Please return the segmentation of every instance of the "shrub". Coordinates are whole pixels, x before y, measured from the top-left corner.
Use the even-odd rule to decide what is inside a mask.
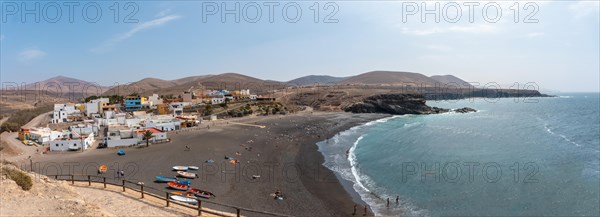
[[[1,171],[2,175],[5,175],[10,179],[16,182],[16,184],[22,188],[24,190],[30,190],[32,187],[33,183],[31,177],[25,173],[19,170],[7,167],[2,167]]]
[[[22,110],[15,113],[9,117],[7,121],[3,123],[0,127],[0,133],[7,131],[12,131],[14,132],[19,130],[19,128],[27,123],[37,116],[43,113],[50,111],[52,111],[53,107],[52,105],[44,105],[46,106],[42,106],[31,109]]]

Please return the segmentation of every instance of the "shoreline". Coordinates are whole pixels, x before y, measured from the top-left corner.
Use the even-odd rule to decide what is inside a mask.
[[[362,215],[365,202],[353,196],[351,184],[347,180],[339,179],[335,172],[323,165],[325,158],[318,148],[317,143],[349,129],[369,122],[391,116],[383,114],[356,114],[341,112],[315,112],[311,114],[295,114],[282,116],[250,117],[222,121],[210,129],[200,128],[187,131],[173,132],[168,135],[173,142],[152,145],[148,148],[124,148],[127,154],[121,158],[116,155],[116,149],[96,149],[78,153],[66,153],[42,155],[35,155],[33,159],[35,172],[45,175],[56,172],[44,168],[49,165],[60,165],[63,174],[68,164],[77,164],[69,172],[90,174],[98,168],[90,165],[108,165],[107,180],[115,181],[115,169],[125,169],[128,179],[141,181],[152,187],[173,191],[161,183],[153,183],[154,176],[159,175],[174,176],[171,167],[177,165],[194,165],[201,166],[201,170],[196,172],[201,177],[193,180],[192,187],[208,190],[218,195],[216,202],[252,209],[297,216],[347,216],[352,215],[354,204],[358,204],[357,214]],[[276,190],[281,190],[286,196],[285,200],[279,202],[268,195]],[[270,169],[263,167],[257,172],[251,171],[253,165],[261,166],[275,162],[279,167]],[[222,156],[233,156],[241,162],[236,166],[231,166]],[[263,125],[267,128],[229,124],[226,122],[242,122]],[[261,178],[255,180],[250,177],[254,174],[261,174]],[[216,162],[212,165],[203,162],[211,158]],[[186,144],[192,147],[192,151],[183,151]],[[215,210],[228,211],[215,206]],[[129,169],[130,164],[135,166],[134,170]],[[251,145],[251,151],[244,148]],[[369,207],[369,215],[374,214]],[[295,178],[294,169],[298,170]],[[283,166],[284,171],[279,173]]]

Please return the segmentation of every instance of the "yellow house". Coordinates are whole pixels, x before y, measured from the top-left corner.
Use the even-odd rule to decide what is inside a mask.
[[[148,103],[147,100],[149,100],[145,97],[141,97],[141,103],[142,105],[146,105]]]
[[[83,103],[79,104],[79,103],[74,105],[75,109],[79,110],[80,112],[84,112],[85,110],[85,104],[81,104]]]
[[[26,141],[30,139],[31,138],[30,131],[30,130],[25,128],[21,128],[18,133],[18,136],[19,140],[24,141]]]
[[[165,103],[157,105],[157,110],[159,115],[165,115],[170,113],[169,106],[168,104],[163,104]]]

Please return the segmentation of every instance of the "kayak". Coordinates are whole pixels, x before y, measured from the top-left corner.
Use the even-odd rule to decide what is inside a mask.
[[[191,185],[191,180],[176,180],[175,182],[179,184],[188,185],[188,186]]]
[[[178,195],[171,195],[170,198],[174,200],[186,203],[195,204],[197,204],[198,203],[197,199],[186,197]]]
[[[189,168],[185,166],[173,166],[173,170],[178,171],[187,171]]]
[[[99,165],[98,172],[101,173],[106,173],[107,171],[107,166],[105,165],[101,165],[100,167]]]
[[[176,181],[176,179],[168,177],[160,176],[155,176],[157,182],[171,182]]]
[[[179,184],[175,182],[167,182],[168,186],[174,189],[179,190],[188,190],[189,186],[188,185],[180,184]]]
[[[204,198],[209,199],[212,197],[217,197],[214,194],[208,191],[198,189],[194,188],[189,188],[188,191],[189,192],[193,193],[195,196]]]
[[[188,166],[188,169],[193,170],[199,170],[199,167],[195,166]]]
[[[177,171],[178,175],[182,177],[189,178],[193,179],[196,178],[196,174],[194,173],[187,172],[181,171]]]

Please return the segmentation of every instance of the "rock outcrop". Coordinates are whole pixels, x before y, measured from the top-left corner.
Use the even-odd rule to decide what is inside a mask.
[[[398,115],[411,114],[436,114],[449,112],[449,109],[427,106],[425,96],[418,94],[381,94],[368,97],[359,102],[348,105],[343,110],[347,112],[358,113],[382,113]],[[453,112],[460,113],[476,112],[477,110],[467,107],[456,109]]]
[[[454,109],[453,111],[457,113],[465,113],[476,112],[478,111],[474,109],[469,107],[463,107],[465,108]]]
[[[376,95],[365,98],[362,102],[355,103],[345,107],[343,111],[357,113],[384,113],[397,115],[412,114],[435,114],[448,112],[450,110],[436,107],[431,107],[427,105],[424,96],[417,94],[382,94],[380,95]]]

